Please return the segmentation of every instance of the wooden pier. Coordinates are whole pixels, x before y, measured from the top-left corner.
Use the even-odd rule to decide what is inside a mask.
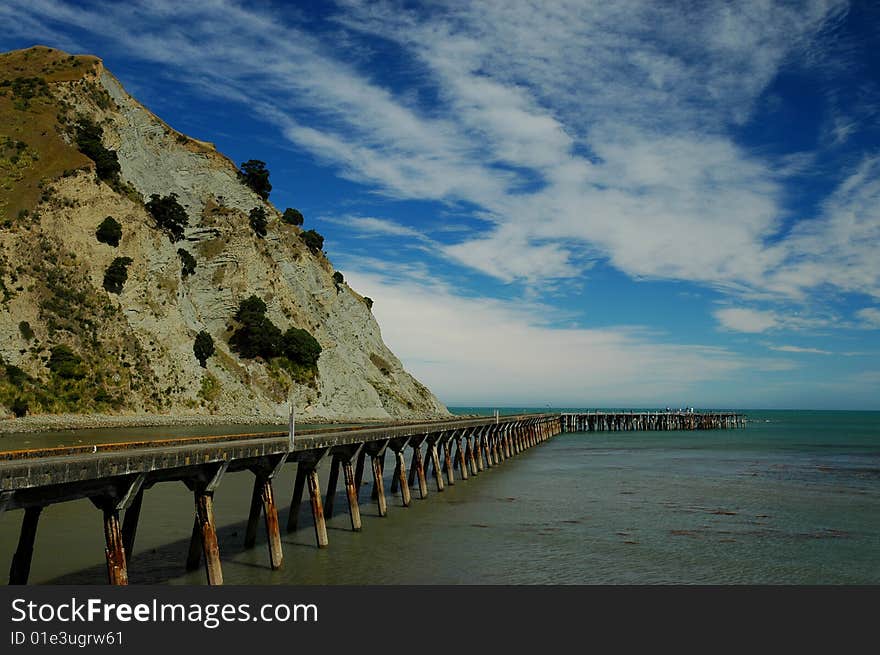
[[[103,526],[108,583],[118,585],[128,584],[128,564],[133,554],[144,493],[158,483],[181,482],[193,493],[193,526],[185,567],[192,571],[203,564],[208,584],[222,585],[223,577],[213,501],[214,493],[227,474],[253,474],[253,489],[244,540],[245,547],[254,547],[261,520],[267,535],[269,568],[279,569],[284,561],[274,481],[283,466],[295,465],[296,473],[286,531],[297,531],[302,497],[308,492],[317,548],[330,545],[325,521],[335,513],[337,485],[344,484],[352,531],[364,529],[359,507],[365,471],[372,475],[370,496],[382,518],[389,511],[384,476],[388,453],[394,466],[389,493],[399,493],[402,508],[429,497],[429,486],[439,493],[449,486],[470,481],[482,473],[562,432],[614,430],[677,430],[720,429],[745,426],[744,416],[722,412],[587,412],[450,419],[443,421],[348,428],[323,428],[294,432],[282,432],[186,438],[0,452],[0,511],[23,509],[19,542],[10,567],[9,584],[26,584],[29,576],[36,533],[43,508],[51,504],[88,498],[100,512]],[[319,479],[318,465],[323,459],[331,463],[325,496]]]
[[[435,491],[466,481],[561,432],[560,415],[530,415],[452,419],[446,421],[349,428],[325,428],[297,432],[262,433],[0,452],[0,511],[24,509],[18,546],[11,563],[9,584],[27,584],[41,510],[50,504],[89,498],[102,516],[108,583],[116,585],[128,584],[128,564],[134,550],[139,518],[145,492],[158,483],[181,482],[193,493],[193,526],[185,567],[192,571],[203,564],[208,584],[220,585],[223,579],[213,499],[216,490],[227,474],[253,474],[253,490],[244,541],[246,547],[254,546],[261,519],[267,534],[269,567],[279,569],[284,562],[274,480],[284,465],[296,465],[296,473],[286,531],[296,531],[304,493],[308,493],[317,547],[329,546],[326,519],[333,515],[338,483],[344,483],[352,531],[363,529],[359,506],[365,469],[372,473],[371,500],[377,504],[379,516],[387,516],[388,506],[384,476],[386,457],[391,452],[394,469],[390,493],[400,492],[402,508],[411,506],[414,487],[419,500],[429,498],[429,479],[433,477]],[[330,471],[324,496],[318,474],[318,462],[330,461]]]
[[[702,412],[676,411],[654,412],[618,412],[597,411],[578,413],[562,413],[561,418],[562,432],[633,431],[705,430],[741,428],[747,424],[745,415],[729,412]]]

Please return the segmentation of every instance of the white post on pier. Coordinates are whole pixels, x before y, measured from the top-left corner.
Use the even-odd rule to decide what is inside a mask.
[[[288,451],[293,451],[295,434],[295,409],[292,400],[290,404],[289,423],[289,432]]]

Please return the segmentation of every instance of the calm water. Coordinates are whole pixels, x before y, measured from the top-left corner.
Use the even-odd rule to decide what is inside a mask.
[[[439,494],[431,483],[429,497],[404,510],[397,495],[389,496],[389,516],[378,518],[365,484],[362,494],[363,533],[350,533],[344,498],[337,497],[338,514],[329,523],[330,548],[317,550],[307,508],[303,506],[299,532],[284,536],[285,566],[280,572],[269,571],[264,538],[249,552],[241,547],[252,482],[250,474],[230,474],[219,488],[215,499],[224,576],[227,583],[288,584],[500,583],[531,584],[610,583],[880,583],[880,413],[836,412],[752,412],[748,429],[705,432],[565,434]],[[102,526],[99,513],[87,500],[48,507],[41,518],[31,578],[32,582],[73,583],[104,582]],[[192,521],[191,497],[182,484],[160,484],[146,493],[130,577],[132,582],[204,583],[204,572],[182,572]],[[21,512],[0,513],[0,567],[8,566],[17,538]],[[288,466],[276,484],[282,525],[286,522],[294,468]]]

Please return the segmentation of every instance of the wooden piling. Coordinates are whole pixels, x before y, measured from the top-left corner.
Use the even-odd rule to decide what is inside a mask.
[[[455,485],[454,468],[452,462],[451,450],[452,446],[452,437],[450,436],[443,442],[444,461],[448,485],[451,486]]]
[[[387,506],[384,488],[383,469],[384,450],[382,455],[371,455],[372,468],[373,474],[373,493],[377,503],[378,512],[380,517],[385,517],[387,514]]]
[[[465,452],[462,445],[462,438],[460,434],[456,440],[456,445],[459,464],[460,473],[463,480],[467,480],[469,476],[469,465],[466,459]]]
[[[328,547],[329,543],[322,503],[319,480],[317,471],[315,467],[311,466],[306,475],[314,523],[316,542],[318,548]]]
[[[397,479],[399,482],[403,507],[409,507],[411,503],[411,495],[407,477],[404,454],[403,455],[402,449],[395,451],[395,455],[397,462]]]
[[[25,585],[28,581],[31,565],[36,533],[42,508],[41,506],[33,506],[25,509],[17,548],[13,556],[9,577],[9,585]]]
[[[433,468],[436,486],[438,492],[444,492],[444,485],[443,474],[440,465],[439,455],[436,443],[436,441],[430,441],[429,448],[431,460],[431,465]]]
[[[128,578],[126,560],[122,537],[118,510],[112,502],[107,502],[103,509],[103,518],[105,541],[105,555],[107,568],[108,584],[113,585],[128,585]]]
[[[423,460],[421,450],[421,445],[420,443],[413,446],[413,468],[415,471],[418,478],[419,491],[421,499],[425,499],[428,495],[428,490]]]
[[[223,584],[223,579],[219,553],[219,548],[216,533],[213,505],[213,492],[196,489],[194,493],[196,514],[196,523],[201,540],[202,553],[204,557],[207,580],[209,585],[215,586]]]
[[[353,531],[360,531],[362,526],[359,509],[357,489],[352,465],[350,459],[346,459],[342,463],[349,508],[351,526]]]

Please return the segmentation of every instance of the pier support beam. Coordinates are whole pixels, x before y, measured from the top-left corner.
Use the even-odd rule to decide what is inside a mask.
[[[274,496],[274,490],[272,480],[287,458],[283,456],[273,461],[267,461],[261,466],[252,468],[255,475],[251,504],[245,538],[245,547],[250,548],[255,545],[257,528],[261,514],[262,514],[266,531],[270,565],[273,570],[281,569],[283,561],[283,552],[281,544],[277,507]]]
[[[387,505],[384,488],[383,469],[383,457],[376,455],[372,455],[371,459],[373,475],[373,494],[377,502],[377,507],[380,518],[387,516]]]
[[[411,494],[406,471],[405,458],[401,448],[395,451],[395,455],[397,462],[397,479],[399,482],[402,503],[404,507],[409,507],[411,503]]]
[[[463,480],[467,480],[469,475],[469,466],[463,446],[462,441],[462,436],[458,435],[456,439],[456,447],[459,465],[459,469]],[[468,450],[469,452],[469,445]]]
[[[349,457],[342,464],[349,507],[351,525],[352,531],[360,531],[362,527],[361,518],[359,508],[357,488],[351,460]]]
[[[435,437],[435,440],[429,440],[429,452],[433,469],[437,491],[442,493],[444,490],[444,486],[443,473],[440,466],[440,462],[438,450]]]
[[[216,532],[213,504],[213,491],[207,491],[195,490],[194,495],[196,513],[195,524],[201,543],[205,562],[205,567],[208,584],[214,586],[223,584],[223,580],[219,554],[219,549]]]
[[[113,585],[128,585],[128,575],[118,510],[112,502],[107,502],[103,508],[103,518],[105,541],[105,554],[107,566],[108,584]]]
[[[451,435],[443,441],[444,462],[447,482],[449,486],[455,486],[455,480],[453,463],[451,451],[453,442],[453,436]]]
[[[413,455],[410,475],[416,474],[418,481],[420,499],[425,499],[428,495],[428,490],[423,459],[421,449],[422,437],[411,442],[411,446],[413,450]]]
[[[28,581],[39,518],[43,508],[39,506],[33,506],[25,509],[17,548],[13,556],[9,577],[9,585],[25,585]]]
[[[315,465],[312,465],[306,473],[307,480],[315,531],[316,543],[319,548],[324,548],[328,546],[329,542],[324,515],[318,475]]]

